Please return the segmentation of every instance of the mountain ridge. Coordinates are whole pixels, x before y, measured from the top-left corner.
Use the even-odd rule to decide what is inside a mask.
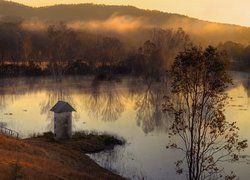
[[[0,0],[0,6],[4,5],[6,6],[7,5],[16,7],[23,8],[35,11],[38,10],[50,9],[59,8],[66,8],[64,7],[70,8],[74,7],[83,8],[89,6],[105,8],[116,8],[114,9],[120,8],[129,9],[133,9],[137,11],[145,11],[149,13],[157,13],[163,15],[169,15],[176,16],[184,18],[188,18],[194,20],[202,21],[208,23],[214,23],[223,25],[236,26],[242,27],[245,28],[250,28],[250,27],[242,25],[236,24],[227,23],[211,21],[197,18],[198,17],[189,17],[191,16],[181,14],[168,12],[157,10],[144,9],[136,7],[137,6],[127,5],[111,5],[99,4],[89,3],[85,3],[73,4],[75,3],[69,4],[59,4],[44,6],[34,7],[19,3],[11,1]],[[2,12],[3,7],[0,7],[1,11],[0,15]]]
[[[17,3],[8,1],[1,0],[0,3],[0,16],[2,20],[6,17],[15,17],[17,19],[38,19],[43,21],[58,22],[73,22],[78,21],[83,22],[96,21],[100,21],[100,22],[109,20],[115,16],[124,17],[129,21],[139,21],[141,27],[148,27],[173,28],[175,29],[180,27],[182,28],[201,44],[217,44],[224,41],[233,41],[245,44],[248,44],[250,40],[250,27],[232,24],[212,22],[174,13],[163,12],[156,10],[146,10],[131,6],[107,5],[97,5],[92,3],[78,4],[63,4],[50,6],[36,7],[32,7]]]

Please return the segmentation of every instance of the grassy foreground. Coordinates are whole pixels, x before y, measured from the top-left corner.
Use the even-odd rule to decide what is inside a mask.
[[[90,135],[82,133],[76,134],[71,141],[65,142],[54,142],[50,132],[45,134],[45,135],[23,140],[18,140],[0,135],[0,179],[40,179],[44,180],[49,179],[117,179],[124,179],[103,168],[98,165],[86,155],[83,153],[88,153],[97,152],[109,148],[111,148],[115,145],[124,143],[123,142],[107,135]]]

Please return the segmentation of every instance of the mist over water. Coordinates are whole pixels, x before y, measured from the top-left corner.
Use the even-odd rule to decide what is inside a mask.
[[[0,79],[0,121],[6,123],[8,127],[19,132],[23,138],[27,137],[34,133],[40,133],[52,130],[52,120],[53,114],[48,110],[59,100],[64,100],[70,103],[77,111],[73,116],[73,131],[81,130],[103,132],[116,135],[125,138],[127,142],[125,146],[117,147],[112,151],[108,151],[96,154],[90,155],[100,165],[126,177],[133,179],[166,179],[167,176],[171,179],[185,179],[185,177],[176,174],[174,162],[184,155],[180,152],[165,149],[169,139],[167,134],[169,126],[168,117],[161,110],[161,105],[162,97],[169,92],[169,87],[167,83],[156,83],[149,84],[142,80],[131,78],[122,78],[120,83],[116,81],[106,82],[94,82],[92,77],[74,76],[76,77],[66,77],[62,83],[55,82],[52,78],[27,78],[5,79]],[[227,120],[231,122],[236,121],[240,129],[240,137],[250,139],[248,131],[250,124],[248,123],[250,111],[249,106],[249,75],[244,73],[233,73],[234,85],[227,90],[229,94],[232,98],[225,111]],[[249,166],[245,163],[225,163],[221,164],[228,173],[232,170],[242,179],[247,179]],[[250,151],[247,148],[243,155],[249,155]]]
[[[114,6],[87,4],[57,5],[53,6],[34,8],[15,3],[0,0],[0,129],[3,134],[12,130],[17,131],[23,139],[50,131],[57,127],[53,122],[58,120],[50,110],[58,101],[66,101],[77,111],[73,113],[72,132],[83,131],[96,134],[106,133],[125,140],[126,144],[96,153],[87,154],[92,160],[85,156],[90,162],[94,161],[104,168],[103,171],[110,173],[106,169],[129,179],[136,180],[147,179],[151,180],[172,179],[220,179],[224,176],[226,180],[237,179],[249,180],[250,151],[248,144],[250,137],[249,131],[250,103],[250,28],[241,26],[209,22],[181,15],[140,9],[130,6]],[[22,166],[17,158],[13,173],[17,176]],[[3,165],[12,167],[13,161],[6,163],[4,159]],[[59,159],[59,164],[64,165],[64,156]],[[54,155],[48,151],[49,159]],[[228,74],[233,77],[233,85]],[[104,141],[105,146],[109,146],[109,142]],[[3,157],[8,157],[8,147],[6,153]],[[82,173],[90,174],[87,169]],[[79,166],[74,169],[80,172]],[[69,125],[64,124],[65,129]]]

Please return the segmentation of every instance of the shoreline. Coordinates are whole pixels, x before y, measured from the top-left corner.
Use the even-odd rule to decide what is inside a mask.
[[[24,141],[29,142],[37,142],[35,141],[41,142],[45,142],[57,145],[61,145],[73,150],[79,151],[80,152],[86,154],[98,153],[105,150],[110,150],[114,149],[114,147],[118,145],[122,146],[126,143],[124,139],[117,137],[113,135],[102,133],[81,131],[78,131],[73,134],[71,139],[69,140],[65,140],[55,141],[52,132],[46,132],[41,135],[35,135],[32,137],[23,139]]]
[[[24,179],[34,179],[32,178],[41,179],[90,179],[126,179],[100,166],[93,160],[89,158],[86,154],[96,153],[104,150],[111,149],[118,145],[122,145],[126,142],[110,135],[102,134],[88,134],[84,132],[74,134],[71,140],[67,141],[53,141],[53,133],[45,133],[42,135],[25,139],[18,140],[13,138],[0,135],[0,152],[3,156],[0,156],[0,179],[11,179],[15,178]]]

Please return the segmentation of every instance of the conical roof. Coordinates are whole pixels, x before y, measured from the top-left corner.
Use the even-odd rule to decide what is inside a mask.
[[[69,103],[62,101],[58,101],[51,109],[50,111],[52,111],[56,113],[70,112],[75,111],[76,111]]]

